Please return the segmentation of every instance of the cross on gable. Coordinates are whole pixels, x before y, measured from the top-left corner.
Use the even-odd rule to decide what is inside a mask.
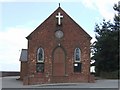
[[[56,18],[58,18],[58,25],[61,25],[61,18],[63,18],[63,17],[59,11],[57,16],[56,14]]]

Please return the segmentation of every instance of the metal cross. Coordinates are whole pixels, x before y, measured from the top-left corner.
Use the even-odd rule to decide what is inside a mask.
[[[63,17],[60,13],[59,11],[57,16],[56,14],[56,18],[58,18],[58,25],[61,25],[61,18],[63,18]]]

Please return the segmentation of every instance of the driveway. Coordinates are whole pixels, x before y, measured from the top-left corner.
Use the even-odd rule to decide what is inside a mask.
[[[118,80],[109,80],[111,79],[107,80],[109,79],[96,80],[96,82],[94,83],[61,83],[49,84],[33,85],[23,85],[22,82],[23,81],[15,80],[20,77],[16,76],[12,76],[10,77],[5,77],[1,78],[2,83],[1,85],[3,89],[1,90],[11,90],[15,89],[15,90],[19,89],[20,90],[25,90],[23,89],[28,90],[28,89],[31,90],[37,90],[35,89],[41,90],[39,89],[44,90],[57,90],[55,89],[59,90],[57,89],[61,90],[59,89],[64,90],[71,90],[69,89],[74,90],[119,90],[118,87],[120,83],[118,83]]]

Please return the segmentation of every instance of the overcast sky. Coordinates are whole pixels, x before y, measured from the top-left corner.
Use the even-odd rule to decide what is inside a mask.
[[[0,0],[0,44],[0,71],[19,71],[20,69],[20,64],[19,60],[22,47],[23,48],[27,49],[27,41],[25,37],[26,37],[39,25],[50,15],[58,8],[58,3],[61,3],[61,7],[69,16],[73,18],[73,20],[77,22],[85,31],[93,37],[92,41],[94,41],[94,37],[95,35],[94,31],[95,23],[101,23],[104,18],[108,20],[112,20],[114,16],[115,12],[113,9],[113,5],[119,1],[117,0],[52,0],[48,2],[49,1],[45,0],[41,2],[41,0],[33,0],[35,1],[29,0],[20,0],[14,1],[16,0]]]

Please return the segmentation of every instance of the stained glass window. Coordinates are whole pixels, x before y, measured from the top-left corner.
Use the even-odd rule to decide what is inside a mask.
[[[74,58],[75,62],[80,62],[81,57],[81,53],[79,48],[76,48],[74,52]]]
[[[39,48],[37,52],[37,62],[44,62],[44,52],[43,48]]]

